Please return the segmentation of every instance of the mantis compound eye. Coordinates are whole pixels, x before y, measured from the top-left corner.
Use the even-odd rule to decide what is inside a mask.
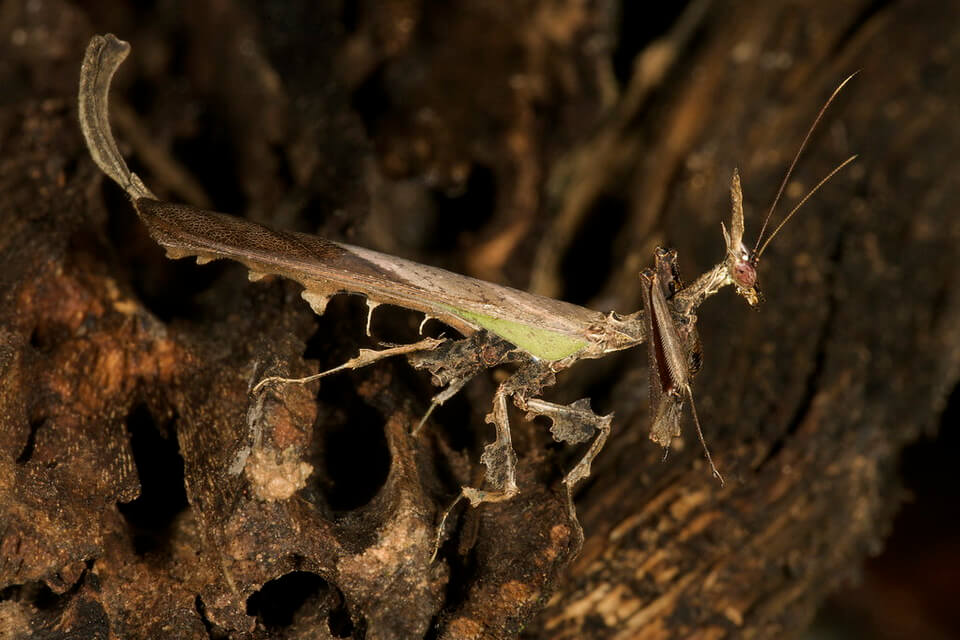
[[[729,274],[732,281],[736,288],[737,293],[745,299],[751,307],[756,307],[763,299],[758,282],[758,278],[755,261],[745,255],[735,260],[729,268]]]
[[[738,260],[733,266],[731,270],[731,277],[738,288],[745,289],[752,289],[756,283],[757,279],[757,274],[756,269],[752,263],[748,260]]]

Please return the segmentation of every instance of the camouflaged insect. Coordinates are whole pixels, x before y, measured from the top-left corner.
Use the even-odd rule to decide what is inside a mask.
[[[251,281],[275,274],[302,284],[302,298],[320,315],[331,297],[344,292],[365,296],[370,313],[381,303],[421,312],[452,327],[466,337],[458,340],[426,338],[416,343],[377,350],[362,349],[357,357],[332,370],[302,379],[266,378],[256,386],[257,393],[271,383],[306,382],[341,370],[358,368],[392,355],[406,355],[413,366],[430,372],[436,384],[445,388],[432,399],[431,410],[457,393],[480,370],[511,361],[517,370],[497,387],[488,421],[496,428],[495,440],[487,445],[480,460],[487,467],[483,488],[463,486],[461,496],[474,504],[508,499],[517,493],[516,462],[508,419],[508,400],[532,416],[545,416],[552,422],[551,433],[557,441],[575,444],[593,440],[583,458],[569,471],[564,481],[569,490],[590,474],[591,464],[609,436],[612,415],[596,415],[585,398],[564,406],[541,399],[542,390],[555,382],[555,375],[580,360],[597,358],[647,342],[650,365],[651,438],[666,448],[680,432],[683,403],[689,401],[698,433],[713,473],[720,478],[707,449],[694,406],[691,379],[701,364],[696,309],[708,298],[729,284],[752,306],[761,302],[757,271],[760,256],[781,227],[821,185],[855,158],[848,158],[809,192],[761,246],[762,230],[752,251],[743,244],[744,222],[739,178],[735,171],[731,188],[733,207],[730,230],[722,228],[727,252],[720,263],[685,287],[680,279],[674,251],[657,250],[655,269],[642,272],[644,310],[628,315],[604,313],[369,250],[306,234],[276,230],[236,217],[159,200],[128,167],[114,141],[108,119],[108,95],[111,78],[131,49],[128,44],[109,34],[91,39],[82,66],[79,96],[79,118],[91,155],[102,171],[124,189],[152,237],[174,258],[193,257],[201,264],[224,257],[246,265]],[[768,221],[790,174],[817,123],[848,77],[825,103],[804,140],[767,215]]]

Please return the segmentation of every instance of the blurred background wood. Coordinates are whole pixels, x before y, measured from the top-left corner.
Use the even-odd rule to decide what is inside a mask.
[[[960,342],[958,175],[952,168],[960,139],[960,4],[856,0],[758,3],[694,1],[659,8],[610,0],[271,2],[114,3],[53,1],[0,3],[0,612],[0,630],[12,637],[701,638],[802,637],[824,599],[859,575],[865,557],[878,553],[906,494],[899,473],[900,450],[936,426],[958,378]],[[160,195],[397,254],[598,308],[630,312],[639,307],[639,272],[658,243],[676,247],[688,280],[720,260],[731,170],[740,167],[751,238],[807,126],[833,88],[854,69],[861,73],[832,108],[787,190],[788,204],[851,152],[861,159],[816,196],[767,253],[760,276],[768,301],[756,314],[728,291],[707,303],[699,315],[706,363],[694,383],[701,421],[728,486],[714,483],[689,428],[667,460],[650,440],[643,350],[580,365],[564,376],[553,397],[566,402],[589,395],[598,411],[617,413],[612,436],[576,499],[584,539],[566,511],[559,479],[580,452],[552,446],[544,425],[513,416],[523,492],[510,503],[457,514],[456,531],[431,565],[433,525],[459,485],[477,476],[493,377],[475,381],[417,438],[409,436],[434,390],[400,361],[254,400],[247,389],[267,371],[299,375],[340,363],[365,346],[363,303],[341,297],[317,320],[288,282],[247,283],[239,267],[169,262],[143,231],[121,193],[101,178],[85,151],[74,119],[80,57],[90,35],[109,31],[133,43],[133,55],[116,80],[114,126],[132,165]],[[890,578],[841,595],[827,611],[880,608],[947,638],[958,629],[930,600],[897,609]],[[946,579],[900,573],[913,595],[956,584],[956,546],[946,546],[924,566],[942,566]],[[374,319],[374,337],[395,342],[412,337],[420,318],[389,312]]]

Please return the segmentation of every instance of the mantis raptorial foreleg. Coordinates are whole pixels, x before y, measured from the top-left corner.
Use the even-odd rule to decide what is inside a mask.
[[[455,341],[427,338],[415,343],[377,350],[361,349],[358,356],[335,368],[304,378],[267,377],[253,388],[257,393],[270,383],[304,384],[346,369],[356,369],[395,355],[405,355],[415,368],[429,370],[442,391],[433,397],[429,411],[450,399],[479,371],[510,361],[520,366],[497,390],[488,420],[496,429],[496,439],[485,448],[482,461],[487,466],[485,488],[463,487],[457,501],[466,498],[474,505],[508,499],[517,493],[515,453],[512,446],[507,409],[508,398],[525,412],[550,417],[555,440],[580,444],[596,434],[585,456],[564,479],[569,490],[590,473],[591,463],[609,435],[611,416],[596,416],[584,399],[565,406],[540,400],[541,391],[554,383],[554,374],[579,360],[598,358],[647,342],[650,366],[650,407],[653,414],[651,438],[666,448],[679,435],[683,403],[687,400],[709,465],[722,482],[702,435],[691,388],[692,379],[702,362],[696,325],[698,306],[725,286],[730,285],[753,307],[762,301],[758,280],[760,258],[775,236],[809,198],[857,156],[849,157],[812,188],[769,234],[764,234],[795,166],[823,114],[850,77],[841,83],[819,111],[782,181],[752,249],[743,242],[744,220],[740,182],[735,172],[731,188],[733,207],[730,229],[722,229],[727,251],[722,261],[685,287],[680,279],[675,251],[657,250],[654,269],[641,273],[645,310],[626,315],[604,313],[355,246],[306,234],[269,228],[251,221],[158,199],[128,167],[110,131],[108,101],[110,81],[131,47],[110,34],[91,38],[81,69],[78,110],[81,128],[92,157],[102,171],[124,189],[148,231],[171,258],[194,257],[200,265],[215,259],[230,259],[247,266],[252,280],[275,274],[302,284],[302,295],[316,313],[322,314],[330,297],[340,292],[366,296],[369,311],[384,303],[423,313],[470,337]],[[452,507],[443,514],[440,531]],[[370,314],[365,327],[370,334]]]

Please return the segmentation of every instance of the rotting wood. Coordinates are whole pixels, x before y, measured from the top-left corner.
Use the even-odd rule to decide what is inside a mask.
[[[302,608],[287,632],[353,635],[411,637],[436,624],[450,638],[481,630],[494,637],[608,637],[788,636],[799,634],[821,598],[878,546],[900,497],[895,475],[896,452],[932,423],[958,374],[956,177],[945,171],[958,144],[955,15],[951,6],[811,2],[789,10],[772,4],[708,11],[697,48],[682,53],[667,82],[621,137],[641,156],[609,193],[629,203],[624,229],[608,251],[624,273],[606,278],[591,306],[636,307],[640,292],[632,252],[649,259],[651,229],[677,247],[690,274],[715,258],[730,168],[739,165],[750,187],[746,205],[751,212],[773,192],[784,161],[822,94],[848,69],[863,67],[856,91],[843,100],[841,121],[821,134],[819,145],[855,148],[871,161],[848,179],[856,191],[837,190],[806,211],[798,229],[772,247],[764,313],[705,311],[699,322],[711,365],[696,378],[700,408],[713,416],[711,446],[723,459],[727,488],[714,487],[691,446],[662,462],[647,436],[643,357],[601,363],[557,389],[558,397],[577,398],[585,388],[612,387],[597,403],[622,417],[577,504],[587,539],[575,560],[556,487],[565,458],[544,446],[544,429],[518,421],[521,501],[482,509],[460,534],[467,560],[450,568],[411,562],[433,505],[471,473],[467,458],[446,437],[456,431],[477,448],[489,434],[454,410],[423,450],[409,450],[404,432],[418,420],[430,393],[389,363],[314,397],[295,388],[248,414],[246,389],[268,362],[288,362],[293,376],[312,370],[300,359],[315,322],[291,289],[275,283],[247,284],[240,273],[214,268],[211,277],[169,266],[121,216],[117,193],[104,189],[82,146],[72,110],[76,61],[92,31],[71,4],[50,2],[29,18],[53,35],[17,53],[27,73],[8,78],[2,140],[0,409],[3,609],[20,628],[95,631],[109,625],[119,635],[200,637],[252,627],[246,597],[307,577]],[[201,3],[175,38],[163,20],[142,20],[162,55],[176,41],[211,103],[177,104],[166,66],[141,69],[157,104],[137,107],[150,130],[204,137],[190,109],[235,105],[221,120],[233,139],[239,188],[254,216],[283,216],[313,196],[347,213],[322,221],[324,235],[364,232],[363,161],[376,156],[390,172],[386,188],[401,194],[405,177],[428,173],[450,187],[463,167],[485,166],[500,187],[493,214],[475,235],[492,242],[516,214],[535,230],[550,224],[525,182],[548,176],[558,148],[573,149],[601,119],[602,103],[585,80],[605,50],[582,46],[585,32],[609,34],[599,7],[561,17],[551,2],[538,23],[511,16],[501,24],[550,26],[551,38],[521,38],[521,28],[479,29],[477,13],[444,10],[452,43],[424,48],[422,28],[403,37],[386,15],[362,15],[350,35],[310,36],[313,61],[334,50],[366,51],[349,71],[355,87],[376,74],[397,105],[429,105],[438,118],[414,131],[403,114],[370,115],[372,146],[332,82],[308,83],[331,70],[320,65],[298,76],[276,45],[297,46],[295,31],[282,38],[260,17],[228,6],[214,23]],[[355,506],[345,521],[324,510],[332,476],[322,452],[346,454],[331,435],[347,431],[346,414],[361,405],[380,417],[390,463],[372,499]],[[176,438],[186,467],[163,481],[186,488],[189,507],[152,538],[115,506],[136,496],[143,464],[131,455],[126,422]],[[318,471],[307,500],[253,500],[229,471],[241,451],[253,449],[258,431],[262,448],[305,450]],[[468,43],[500,51],[519,41],[531,57],[504,56],[470,72],[470,95],[433,80],[442,69],[454,77]],[[362,337],[364,314],[341,305],[337,321],[321,322],[322,340],[338,350]],[[555,91],[505,99],[493,78],[514,77],[518,64]],[[538,234],[532,233],[499,269],[522,285]],[[464,104],[510,124],[499,137],[464,126]],[[396,68],[431,69],[422,86],[396,83]],[[301,160],[292,176],[266,150],[279,148]],[[303,102],[291,106],[268,83],[278,75]],[[467,393],[474,414],[489,398],[489,380]],[[546,105],[562,105],[549,134],[536,125]],[[813,180],[830,168],[811,157],[797,181]],[[456,252],[424,248],[418,260],[452,261]],[[130,33],[129,19],[118,14],[98,29]],[[437,456],[456,478],[422,475]],[[250,125],[266,113],[282,114],[285,127]],[[254,23],[262,28],[253,50],[239,46]],[[394,7],[421,25],[434,18],[412,8]],[[196,171],[216,201],[225,187]],[[320,353],[326,364],[342,362],[352,353]],[[336,158],[330,173],[318,170],[317,158]],[[66,59],[45,53],[55,44],[72,52]]]

